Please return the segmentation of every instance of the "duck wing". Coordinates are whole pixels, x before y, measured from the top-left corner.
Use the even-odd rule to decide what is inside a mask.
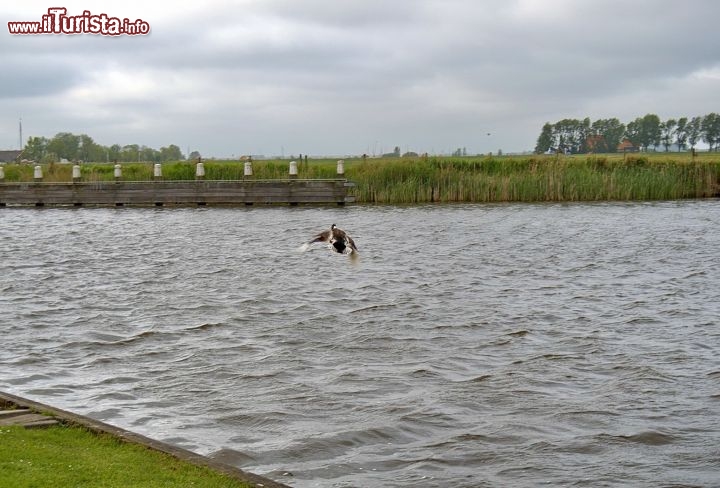
[[[329,242],[330,240],[331,234],[330,230],[327,230],[316,235],[308,244],[311,244],[317,242]]]

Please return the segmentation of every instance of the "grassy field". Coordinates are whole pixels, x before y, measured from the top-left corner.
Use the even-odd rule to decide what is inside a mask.
[[[191,487],[210,488],[247,488],[251,486],[205,468],[186,463],[168,455],[137,445],[122,442],[108,435],[98,435],[79,427],[56,426],[45,429],[26,429],[21,426],[0,426],[0,485],[14,488],[47,487],[85,487],[126,488],[130,487],[157,488]]]
[[[720,192],[720,153],[701,153],[694,157],[687,153],[644,153],[636,154],[558,156],[554,155],[455,158],[443,157],[345,159],[345,176],[357,184],[353,191],[358,203],[402,204],[436,202],[461,202],[659,200],[714,197]],[[231,180],[243,179],[244,164],[237,161],[205,161],[206,179]],[[337,160],[311,160],[298,164],[299,178],[335,178]],[[254,161],[253,171],[255,179],[287,178],[289,161]],[[163,163],[163,178],[167,180],[190,180],[195,178],[195,163],[191,162]],[[113,165],[85,163],[82,167],[83,181],[113,181]],[[149,180],[153,177],[153,164],[129,163],[122,165],[123,179],[128,181]],[[5,181],[33,181],[33,169],[30,165],[5,165]],[[44,167],[44,181],[71,181],[71,166],[54,164]]]

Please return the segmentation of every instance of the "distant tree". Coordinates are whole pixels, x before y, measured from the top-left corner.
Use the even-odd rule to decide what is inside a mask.
[[[677,126],[677,120],[671,118],[664,122],[660,124],[661,136],[661,141],[665,148],[665,152],[668,152],[670,147],[673,143]]]
[[[23,153],[23,158],[41,162],[50,162],[65,159],[72,161],[101,162],[112,161],[135,162],[140,161],[155,162],[184,159],[179,147],[173,144],[158,150],[145,146],[134,144],[123,146],[116,144],[108,147],[98,144],[89,136],[85,134],[77,135],[62,131],[49,140],[44,137],[30,137]]]
[[[119,144],[115,144],[107,148],[107,158],[111,161],[118,161],[122,160],[121,156],[122,148]]]
[[[535,153],[541,154],[549,151],[553,148],[555,140],[555,136],[554,132],[553,125],[547,122],[543,126],[540,136],[538,138],[535,149]]]
[[[197,151],[193,151],[189,154],[188,159],[191,160],[196,160],[201,157],[201,154]]]
[[[107,152],[106,148],[100,145],[96,144],[92,138],[85,134],[78,136],[79,142],[77,159],[83,161],[89,161],[96,162],[105,161],[107,158]]]
[[[74,135],[71,133],[57,133],[50,141],[47,147],[47,151],[56,154],[58,158],[63,158],[69,161],[74,161],[78,159],[78,156],[80,144],[80,140],[79,136]]]
[[[583,137],[584,131],[584,123],[576,119],[564,119],[554,124],[554,129],[558,142],[558,148],[564,151],[575,153],[580,152],[582,144],[584,143]]]
[[[617,148],[622,141],[625,130],[625,125],[616,118],[611,118],[606,121],[604,136],[608,145],[608,152],[612,153],[617,152]]]
[[[42,162],[47,152],[47,148],[49,141],[46,137],[36,137],[30,136],[26,144],[22,155],[23,159],[33,160],[31,161]]]
[[[120,156],[120,159],[124,162],[138,162],[140,159],[140,149],[139,145],[135,144],[131,144],[123,146]]]
[[[578,123],[577,133],[578,143],[577,148],[577,152],[583,153],[587,153],[591,150],[588,145],[591,134],[592,136],[591,125],[591,119],[587,117]]]
[[[625,140],[641,150],[648,151],[652,146],[656,151],[658,146],[663,145],[667,153],[673,144],[677,144],[678,150],[694,149],[700,140],[708,144],[710,151],[720,151],[720,113],[711,113],[704,116],[684,117],[677,119],[671,118],[663,122],[656,114],[647,114],[642,117],[638,117],[625,125],[616,118],[602,119],[591,122],[589,118],[581,119],[563,119],[554,123],[546,122],[543,126],[535,147],[535,153],[543,153],[553,150],[576,153],[589,152],[616,152],[619,145]],[[453,155],[458,156],[466,154],[466,148],[458,148]]]
[[[557,145],[555,149],[558,152],[566,152],[570,149],[568,149],[568,145],[566,142],[566,136],[563,134],[559,134],[557,137]]]
[[[596,152],[603,152],[612,153],[617,152],[617,147],[621,142],[625,133],[626,127],[616,118],[612,118],[608,119],[600,119],[595,121],[591,126],[591,132],[593,135],[600,136],[597,146],[594,150]]]
[[[641,119],[638,118],[632,121],[627,124],[625,134],[625,138],[631,142],[633,146],[637,147],[641,147],[641,137],[640,133],[641,129]]]
[[[182,153],[180,149],[177,145],[172,144],[167,147],[162,147],[160,150],[160,161],[179,161],[184,159]]]
[[[709,151],[717,151],[720,144],[720,116],[716,113],[710,113],[703,117],[701,125],[701,132],[703,140],[709,145]]]
[[[660,144],[661,138],[661,125],[660,118],[654,114],[646,114],[641,120],[641,142],[647,152],[650,145],[651,145],[655,148]]]
[[[694,149],[701,136],[702,117],[697,116],[692,118],[688,124],[687,129],[687,134],[688,142],[693,150]]]
[[[636,118],[634,121],[628,124],[626,132],[626,136],[634,145],[643,148],[646,152],[651,145],[657,147],[661,141],[661,123],[659,117],[654,114],[648,114],[643,117]]]
[[[553,130],[557,144],[556,149],[563,152],[567,150],[573,141],[573,128],[576,122],[571,119],[563,119],[553,124]]]
[[[675,143],[677,144],[679,152],[685,149],[687,143],[688,133],[687,129],[688,127],[688,121],[687,117],[682,117],[678,119],[677,124],[675,131]]]
[[[140,147],[140,152],[139,156],[141,161],[148,162],[160,162],[160,152],[152,148],[145,146]]]

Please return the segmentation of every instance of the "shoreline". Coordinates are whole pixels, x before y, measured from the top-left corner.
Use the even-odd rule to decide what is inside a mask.
[[[260,488],[291,488],[291,487],[262,476],[251,473],[182,448],[175,446],[96,420],[51,406],[2,391],[0,391],[0,407],[7,409],[20,408],[29,410],[35,413],[47,415],[65,424],[82,427],[96,434],[106,434],[125,442],[142,446],[152,450],[162,452],[182,461],[198,466],[205,467],[239,481],[247,483]]]

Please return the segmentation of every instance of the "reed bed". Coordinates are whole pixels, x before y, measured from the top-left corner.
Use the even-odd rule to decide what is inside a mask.
[[[662,200],[715,197],[720,193],[720,155],[712,152],[695,156],[677,154],[610,155],[449,158],[435,157],[429,158],[345,159],[345,176],[356,184],[353,192],[358,203],[405,204],[439,202],[512,202],[639,200]],[[204,163],[207,180],[244,180],[244,163],[235,161],[209,161]],[[299,178],[336,178],[336,160],[313,160],[298,163]],[[253,179],[288,179],[288,161],[254,161],[253,166]],[[191,162],[163,163],[162,172],[164,180],[195,180],[195,163]],[[83,164],[81,168],[83,181],[110,181],[114,179],[112,164]],[[122,179],[128,181],[152,180],[153,164],[127,163],[122,165]],[[43,168],[45,182],[72,181],[72,165],[49,164]],[[9,164],[4,167],[6,181],[33,181],[33,166]]]
[[[638,200],[701,198],[717,196],[720,184],[720,160],[703,160],[658,158],[632,157],[546,157],[463,159],[436,159],[388,162],[378,161],[364,161],[348,171],[348,177],[357,183],[356,198],[358,202],[390,203],[461,202],[508,202]]]

